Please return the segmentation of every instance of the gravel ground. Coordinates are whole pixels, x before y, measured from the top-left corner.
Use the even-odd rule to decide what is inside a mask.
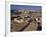
[[[11,20],[11,32],[16,32],[16,31],[20,31],[21,30],[21,31],[37,31],[38,24],[37,24],[38,23],[32,20],[33,18],[31,20],[33,21],[29,23],[28,20],[30,20],[30,18],[27,19],[27,18],[26,19],[23,19],[25,21],[21,23],[14,22],[14,20]],[[35,16],[40,16],[35,13],[32,14],[35,17]],[[28,25],[28,23],[30,24]],[[28,26],[26,26],[27,24]],[[22,28],[23,30],[21,30]],[[40,15],[41,16],[41,15]],[[31,17],[31,16],[30,16]],[[41,25],[42,26],[42,25]]]

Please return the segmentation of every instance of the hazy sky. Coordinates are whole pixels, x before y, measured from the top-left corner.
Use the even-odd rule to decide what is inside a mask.
[[[41,10],[41,6],[34,6],[22,5],[11,5],[11,10],[19,9],[17,10],[22,9],[33,10],[37,10],[37,11]]]

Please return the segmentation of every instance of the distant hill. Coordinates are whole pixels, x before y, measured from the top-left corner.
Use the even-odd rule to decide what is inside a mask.
[[[33,12],[37,12],[35,13],[39,12],[38,13],[40,12],[41,14],[41,11],[30,10],[26,10],[22,9],[23,10],[16,9],[15,10],[11,10],[11,14],[22,14],[26,15],[27,14],[31,14]]]

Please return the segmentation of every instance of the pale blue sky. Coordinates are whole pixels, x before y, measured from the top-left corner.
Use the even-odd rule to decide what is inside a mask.
[[[24,5],[11,5],[11,10],[17,10],[24,9],[31,10],[35,10],[40,11],[41,10],[41,6],[34,6],[30,5],[32,6]]]

